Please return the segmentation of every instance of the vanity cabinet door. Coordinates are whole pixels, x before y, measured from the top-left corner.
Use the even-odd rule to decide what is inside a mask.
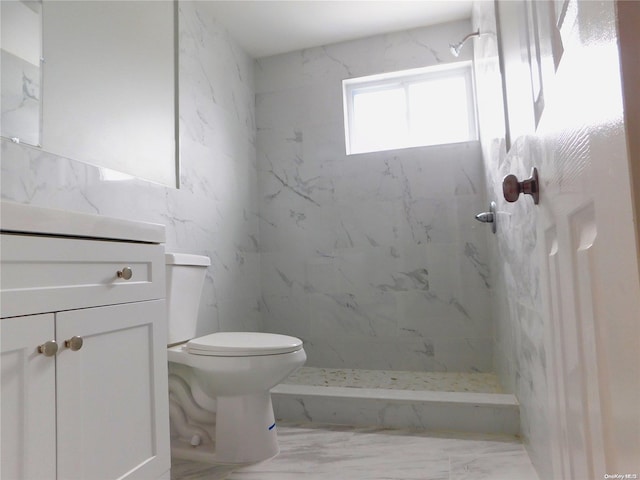
[[[165,300],[147,301],[60,312],[56,314],[56,335],[61,349],[57,357],[57,403],[58,479],[76,479],[157,478],[170,469],[169,448],[167,366],[166,359],[160,355],[166,348]]]
[[[5,318],[0,320],[0,337],[1,351],[0,364],[1,456],[0,479],[54,479],[56,467],[55,382],[55,367],[56,363],[55,348],[46,350],[47,355],[38,352],[38,347],[46,342],[54,340],[54,314],[44,314],[22,317]]]

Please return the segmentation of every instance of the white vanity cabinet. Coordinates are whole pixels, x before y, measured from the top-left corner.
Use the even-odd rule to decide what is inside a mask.
[[[1,434],[0,445],[1,451],[0,478],[15,479],[55,479],[56,469],[56,440],[55,361],[36,352],[34,347],[55,337],[54,314],[47,314],[5,319],[0,320],[1,367],[0,404],[1,415],[0,424]]]
[[[140,235],[143,241],[131,241],[131,236],[91,230],[91,235],[100,235],[100,239],[65,236],[69,229],[60,228],[60,236],[51,235],[49,228],[44,234],[8,225],[3,215],[0,242],[1,278],[0,328],[1,358],[1,461],[0,479],[167,479],[170,469],[167,377],[163,227]]]

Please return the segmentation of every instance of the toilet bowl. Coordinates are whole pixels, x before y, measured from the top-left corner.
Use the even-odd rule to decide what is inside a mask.
[[[285,335],[251,332],[218,332],[194,338],[198,304],[205,271],[210,262],[207,257],[179,254],[167,254],[167,303],[169,318],[169,343],[168,354],[170,377],[170,417],[172,428],[172,452],[173,456],[217,463],[253,463],[273,457],[279,452],[270,390],[305,362],[306,358],[301,339]]]

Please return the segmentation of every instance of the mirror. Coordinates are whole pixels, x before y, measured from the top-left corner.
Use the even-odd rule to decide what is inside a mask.
[[[105,0],[65,1],[59,0],[41,3],[43,42],[41,132],[39,143],[43,150],[59,156],[106,168],[169,186],[177,186],[177,46],[177,2],[158,0],[132,0],[124,2]],[[23,135],[10,135],[4,128],[4,94],[3,90],[3,136],[16,137],[24,144]],[[3,1],[3,50],[4,46],[4,3],[37,3],[17,0]],[[3,56],[2,73],[4,86],[5,65]],[[23,29],[12,20],[14,30]]]
[[[563,49],[559,28],[557,21],[558,15],[557,10],[566,11],[566,5],[557,8],[556,3],[544,2],[537,2],[533,0],[501,1],[496,0],[495,8],[498,38],[498,46],[502,76],[502,86],[505,111],[506,129],[505,136],[507,151],[519,137],[535,132],[544,110],[545,100],[545,88],[552,79],[559,64]]]
[[[40,146],[41,106],[41,86],[42,14],[42,3],[38,0],[2,0],[0,4],[1,32],[0,48],[1,62],[1,135],[23,143],[35,146]]]

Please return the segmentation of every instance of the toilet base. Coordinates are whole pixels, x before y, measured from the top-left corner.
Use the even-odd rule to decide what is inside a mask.
[[[217,396],[217,403],[214,463],[236,464],[255,463],[274,457],[279,451],[275,422],[270,391],[236,396]]]
[[[195,447],[191,445],[186,441],[179,439],[171,439],[171,456],[172,458],[212,464],[214,463],[213,459],[215,454],[214,444],[202,445]]]

